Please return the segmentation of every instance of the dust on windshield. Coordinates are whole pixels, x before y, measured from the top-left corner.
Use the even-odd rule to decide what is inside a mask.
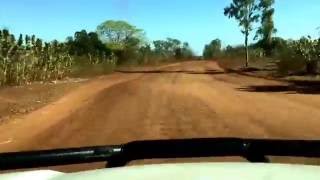
[[[12,0],[3,2],[0,9],[0,152],[8,152],[118,144],[139,140],[204,138],[230,137],[264,139],[319,139],[320,99],[319,61],[320,57],[320,24],[318,20],[320,16],[320,2],[313,0],[306,2],[287,0],[271,0],[183,1],[116,0],[106,1],[91,0],[69,1],[44,1],[36,0],[24,1]],[[319,164],[320,160],[289,158],[284,162],[295,163]],[[275,158],[275,162],[284,160]]]

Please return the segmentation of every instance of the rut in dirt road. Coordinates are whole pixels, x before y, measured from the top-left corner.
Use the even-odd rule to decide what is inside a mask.
[[[320,124],[320,97],[316,95],[280,92],[251,92],[244,88],[250,86],[283,85],[285,83],[238,75],[233,73],[226,73],[213,62],[200,62],[193,61],[178,64],[146,73],[142,71],[118,73],[95,80],[68,95],[69,99],[48,105],[46,115],[41,110],[24,117],[23,121],[16,121],[14,125],[9,123],[0,127],[1,133],[0,140],[5,142],[10,137],[12,141],[6,144],[0,144],[0,151],[7,151],[60,148],[124,143],[132,140],[205,137],[238,137],[261,138],[318,139],[320,135],[318,128]],[[38,120],[32,120],[31,117],[38,117]]]

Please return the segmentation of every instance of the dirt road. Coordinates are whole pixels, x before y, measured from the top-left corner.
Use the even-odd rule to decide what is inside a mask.
[[[195,62],[182,63],[146,71],[119,72],[92,80],[88,82],[56,102],[20,118],[0,126],[0,152],[11,151],[99,145],[124,143],[132,140],[207,137],[239,137],[262,138],[309,139],[320,139],[320,96],[315,94],[287,91],[283,88],[286,84],[280,82],[244,76],[232,73],[226,73],[214,62]]]

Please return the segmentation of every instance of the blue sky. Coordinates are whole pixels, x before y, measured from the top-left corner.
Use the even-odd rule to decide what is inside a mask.
[[[63,40],[68,36],[72,35],[76,31],[83,29],[94,31],[97,25],[106,20],[113,19],[127,20],[132,24],[145,30],[149,40],[163,39],[167,37],[177,38],[183,41],[187,41],[196,53],[201,53],[204,45],[213,39],[220,38],[224,45],[230,44],[233,45],[243,43],[243,37],[235,21],[229,19],[223,15],[223,8],[229,4],[232,0],[9,0],[1,2],[0,11],[0,28],[7,28],[16,34],[20,33],[27,34],[34,34],[43,39],[48,40],[58,39]],[[295,39],[301,36],[311,34],[314,38],[319,35],[316,28],[320,26],[320,0],[276,0],[276,5],[275,24],[278,30],[277,35],[286,38],[291,38]]]

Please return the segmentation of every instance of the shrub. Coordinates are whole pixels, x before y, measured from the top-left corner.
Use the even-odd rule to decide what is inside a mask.
[[[115,56],[112,56],[98,63],[93,63],[85,56],[76,56],[78,57],[74,57],[74,63],[70,69],[70,74],[69,72],[68,76],[75,77],[88,77],[93,76],[100,75],[112,72],[115,69],[116,65],[116,60]]]
[[[299,72],[303,72],[309,74],[314,74],[318,72],[318,63],[320,59],[320,40],[312,40],[311,37],[302,37],[300,40],[296,41],[288,41],[287,44],[286,48],[283,48],[282,51],[278,52],[278,57],[280,61],[278,64],[278,69],[281,74],[290,74]]]

